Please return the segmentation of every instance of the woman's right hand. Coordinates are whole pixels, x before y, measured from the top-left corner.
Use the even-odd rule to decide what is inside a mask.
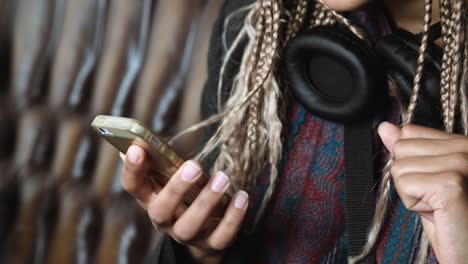
[[[217,206],[229,185],[229,179],[223,172],[218,172],[209,181],[189,207],[185,206],[184,199],[190,189],[194,187],[196,180],[202,176],[203,169],[197,161],[186,161],[164,187],[152,180],[150,160],[146,158],[146,153],[141,147],[133,145],[128,150],[126,155],[120,154],[124,162],[124,168],[122,173],[121,182],[124,189],[135,197],[140,204],[147,212],[155,228],[168,235],[181,244],[186,245],[189,252],[198,263],[221,263],[224,251],[235,241],[246,212],[248,205],[248,194],[243,191],[237,192],[233,197],[222,219],[211,217],[211,213]]]

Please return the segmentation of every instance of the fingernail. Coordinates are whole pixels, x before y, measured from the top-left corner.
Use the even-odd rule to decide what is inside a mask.
[[[192,182],[196,177],[199,174],[200,170],[199,166],[194,163],[195,162],[187,161],[184,165],[181,175],[182,180],[186,181],[187,182]]]
[[[249,196],[245,191],[239,191],[236,195],[236,197],[234,203],[235,208],[240,209],[244,209],[247,204]]]
[[[138,165],[142,160],[142,156],[141,149],[137,147],[134,146],[130,146],[127,151],[126,158],[128,161],[134,164]]]
[[[384,121],[383,122],[379,124],[378,128],[379,128],[389,123],[390,122]]]
[[[229,183],[229,178],[226,174],[222,172],[218,172],[215,176],[214,180],[212,182],[211,187],[212,191],[217,193],[224,192],[227,187]]]

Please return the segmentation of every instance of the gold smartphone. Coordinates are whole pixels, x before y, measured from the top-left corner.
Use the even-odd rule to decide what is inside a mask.
[[[166,184],[172,176],[182,165],[184,161],[161,137],[151,132],[152,131],[136,119],[112,116],[99,115],[94,120],[91,125],[96,131],[100,135],[120,151],[125,154],[131,145],[137,145],[143,148],[149,155],[154,173],[154,178],[162,187]],[[196,188],[192,189],[185,200],[186,205],[190,205],[195,198],[208,181],[207,177],[203,175],[196,181]],[[221,207],[227,208],[230,198],[227,194],[222,198]],[[218,213],[216,215],[220,213],[224,213],[224,209],[217,208]]]

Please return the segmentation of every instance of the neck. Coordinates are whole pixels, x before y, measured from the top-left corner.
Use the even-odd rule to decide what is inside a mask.
[[[384,0],[384,4],[391,14],[397,25],[399,27],[414,33],[420,33],[423,28],[423,19],[425,14],[424,9],[424,0]],[[439,0],[434,0],[432,10],[432,22],[434,23],[440,21],[439,6]]]

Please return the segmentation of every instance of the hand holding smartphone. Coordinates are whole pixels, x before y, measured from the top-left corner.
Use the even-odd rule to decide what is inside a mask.
[[[158,231],[168,235],[178,242],[184,244],[194,259],[200,260],[217,258],[222,259],[224,250],[232,245],[239,233],[248,208],[249,196],[245,191],[239,191],[231,197],[225,194],[230,182],[228,177],[220,171],[210,179],[203,175],[201,166],[194,161],[184,162],[169,145],[138,121],[126,118],[106,116],[97,116],[92,125],[96,131],[120,151],[127,154],[122,175],[122,183],[125,190],[133,195],[145,209],[154,226]],[[147,181],[148,177],[154,177],[155,182]],[[151,171],[147,172],[149,167]]]
[[[153,170],[154,180],[164,187],[172,176],[182,165],[184,161],[161,137],[155,134],[148,128],[139,121],[129,118],[111,116],[99,115],[94,120],[91,125],[95,129],[97,133],[118,149],[121,153],[126,153],[128,148],[132,145],[137,145],[143,148],[149,155]],[[199,177],[196,183],[196,188],[192,189],[185,200],[185,204],[189,206],[197,196],[200,191],[208,182],[208,177],[204,176]],[[221,201],[221,206],[223,209],[227,207],[230,200],[230,196],[226,194]],[[222,216],[223,210],[216,210],[216,216]]]

